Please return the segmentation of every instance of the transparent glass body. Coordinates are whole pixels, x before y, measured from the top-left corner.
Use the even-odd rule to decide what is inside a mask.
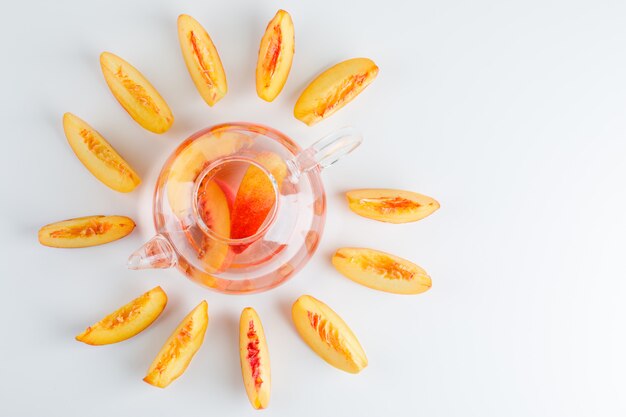
[[[315,252],[323,231],[326,208],[325,194],[320,175],[321,170],[358,146],[362,138],[354,129],[347,128],[330,135],[304,150],[284,134],[269,127],[247,123],[227,123],[201,130],[184,141],[167,160],[157,180],[153,204],[154,223],[157,235],[129,257],[129,267],[133,269],[176,267],[191,280],[206,287],[225,293],[248,293],[268,290],[286,281],[302,268]]]

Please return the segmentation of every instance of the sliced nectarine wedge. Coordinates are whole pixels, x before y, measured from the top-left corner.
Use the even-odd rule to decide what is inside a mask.
[[[378,73],[378,68],[374,62],[367,58],[354,58],[342,62],[326,70],[310,83],[301,94],[295,105],[294,116],[299,120],[310,126],[328,117],[352,100],[366,88],[376,77]]]
[[[68,142],[78,158],[83,164],[96,178],[109,187],[120,192],[130,192],[141,182],[140,178],[129,165],[110,145],[100,134],[84,121],[70,113],[65,113],[63,117],[63,127]]]
[[[362,248],[340,248],[332,258],[332,263],[338,271],[355,282],[374,289],[399,294],[416,294],[424,292],[431,288],[432,284],[431,278],[421,267],[407,260],[384,252]]]
[[[408,191],[389,189],[361,189],[347,192],[346,196],[349,204],[349,208],[354,212],[364,217],[384,222],[395,223],[402,223],[413,222],[424,218],[430,215],[440,207],[439,203],[432,198],[418,193]]]
[[[292,317],[297,330],[302,338],[311,348],[315,352],[327,362],[337,368],[352,373],[358,373],[369,364],[366,355],[357,338],[346,324],[332,309],[322,302],[309,295],[303,295],[292,306]]]
[[[254,235],[264,222],[276,203],[276,194],[270,177],[259,167],[251,164],[247,169],[240,184],[236,195],[231,218],[231,237],[236,240]],[[287,168],[280,156],[272,152],[262,152],[255,157],[255,161],[269,172],[276,181],[276,185],[279,191],[287,174]],[[236,253],[243,251],[247,246],[241,245],[234,248]]]
[[[179,40],[185,63],[195,85],[201,96],[209,106],[213,106],[217,102],[227,93],[227,81],[223,66],[216,48],[206,30],[192,17],[188,15],[183,14],[178,17],[178,32]]]
[[[40,244],[47,246],[61,248],[77,248],[95,246],[111,242],[122,238],[131,233],[135,226],[135,224],[132,219],[122,216],[109,216],[97,215],[67,220],[46,225],[39,230],[38,237]]]
[[[230,230],[231,224],[229,203],[225,194],[220,185],[215,180],[206,180],[201,183],[198,192],[198,214],[206,226],[215,236],[203,234],[201,240],[198,250],[198,256],[202,263],[206,272],[213,273],[223,270],[229,264],[232,259],[231,252],[228,244],[221,240],[220,238],[226,239],[230,238]]]
[[[195,354],[201,346],[204,338],[208,323],[208,307],[206,301],[202,301],[199,305],[186,316],[165,343],[150,367],[144,381],[150,384],[161,388],[165,388],[174,380],[183,374]]]
[[[157,286],[141,296],[133,300],[88,328],[82,333],[76,336],[76,340],[92,345],[103,345],[116,343],[130,338],[141,332],[156,320],[162,312],[167,303],[167,296],[161,287]]]
[[[166,190],[169,204],[174,214],[181,220],[187,220],[192,213],[192,195],[196,180],[201,172],[210,164],[216,160],[233,154],[244,148],[251,146],[253,140],[247,135],[242,133],[230,131],[210,132],[194,140],[177,155],[169,171]]]
[[[268,24],[260,45],[256,70],[256,88],[258,96],[266,101],[271,102],[278,96],[287,80],[292,64],[294,54],[295,42],[294,27],[290,14],[283,10],[279,10],[274,17]]]
[[[174,120],[172,113],[166,102],[148,80],[133,66],[121,58],[109,52],[103,52],[100,56],[101,68],[107,84],[115,98],[136,122],[149,131],[156,133],[164,133],[170,128]]]
[[[262,409],[266,408],[269,402],[271,387],[271,378],[269,353],[264,332],[259,316],[253,308],[248,307],[243,310],[240,319],[240,356],[243,380],[248,397],[252,405],[256,409]]]

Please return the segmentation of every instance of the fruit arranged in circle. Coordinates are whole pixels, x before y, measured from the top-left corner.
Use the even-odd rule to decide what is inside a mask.
[[[136,122],[149,131],[156,133],[164,133],[172,126],[174,118],[170,109],[165,101],[148,80],[133,66],[121,58],[109,52],[103,52],[100,56],[101,68],[106,82],[115,98]]]
[[[380,251],[362,248],[339,248],[332,258],[332,263],[338,271],[350,279],[362,285],[375,289],[392,293],[403,294],[416,294],[424,292],[431,288],[432,282],[427,272],[417,265],[405,259]]]
[[[208,324],[208,306],[206,301],[203,301],[186,316],[172,334],[167,340],[150,367],[144,381],[154,386],[165,388],[174,380],[183,374],[196,352],[198,351],[202,344]]]
[[[167,303],[167,294],[158,286],[125,305],[88,328],[76,337],[76,340],[83,342],[90,345],[103,345],[116,343],[130,338],[136,335],[145,329],[157,319],[164,309]]]
[[[418,221],[430,215],[440,207],[439,203],[432,198],[424,195],[409,191],[390,189],[361,189],[347,192],[346,195],[350,209],[357,214],[364,217],[384,222],[395,223],[404,223]]]
[[[236,195],[231,218],[231,239],[241,239],[254,235],[264,223],[276,203],[276,193],[272,182],[267,174],[256,165],[251,164],[247,169],[240,184]],[[269,172],[276,182],[277,191],[280,191],[283,181],[287,174],[287,166],[280,156],[272,152],[261,152],[255,157],[255,161]],[[233,246],[234,253],[241,253],[249,246],[245,244]]]
[[[258,96],[264,100],[270,102],[274,100],[280,93],[288,77],[292,64],[295,48],[295,38],[293,22],[289,13],[280,9],[269,23],[260,44],[256,72],[256,88]]]
[[[271,378],[269,353],[263,328],[259,316],[253,308],[247,307],[242,312],[240,319],[240,357],[242,373],[245,389],[252,406],[256,409],[263,409],[267,407],[269,402],[271,387]]]
[[[332,366],[350,373],[357,373],[366,367],[368,363],[366,355],[357,338],[346,324],[332,309],[322,302],[309,295],[302,295],[292,306],[292,317],[297,330],[301,337],[311,348],[316,353]]]
[[[217,50],[206,30],[192,17],[184,14],[183,14],[178,17],[178,34],[180,45],[185,63],[195,85],[199,93],[208,105],[212,106],[222,98],[227,92],[227,82],[225,72]]]
[[[311,82],[300,95],[294,107],[294,116],[299,120],[310,126],[328,117],[351,101],[367,87],[376,77],[378,73],[378,68],[374,62],[367,58],[354,58],[342,62],[326,70]]]
[[[69,144],[78,158],[89,171],[100,181],[112,189],[121,192],[130,192],[141,183],[141,179],[128,164],[97,131],[81,119],[71,113],[65,113],[63,117],[63,125],[65,134]]]
[[[168,175],[166,192],[170,207],[177,218],[187,223],[192,222],[192,195],[196,180],[201,172],[215,160],[234,154],[252,145],[253,141],[248,135],[242,133],[230,131],[219,131],[215,132],[209,132],[197,138],[175,156],[175,160],[169,170]]]
[[[216,238],[208,236],[203,232],[198,249],[198,257],[201,261],[206,272],[211,273],[215,273],[224,269],[229,265],[233,255],[228,244],[219,238],[230,238],[231,221],[229,203],[225,193],[220,185],[215,180],[204,180],[200,185],[198,192],[198,212],[200,217],[209,230],[216,235]]]
[[[50,224],[44,226],[39,230],[38,239],[42,245],[59,248],[79,248],[99,245],[111,242],[122,238],[131,233],[135,226],[133,220],[124,216],[109,216],[98,215],[71,219]]]

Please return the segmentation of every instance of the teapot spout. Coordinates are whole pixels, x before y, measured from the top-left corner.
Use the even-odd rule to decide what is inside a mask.
[[[172,246],[166,238],[161,235],[156,235],[141,247],[131,254],[127,262],[128,269],[138,270],[143,269],[161,269],[170,268],[176,265],[177,261],[177,257]]]

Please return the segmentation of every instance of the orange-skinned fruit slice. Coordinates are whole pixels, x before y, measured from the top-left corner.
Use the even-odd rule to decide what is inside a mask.
[[[346,195],[350,209],[357,214],[364,217],[384,222],[395,223],[404,223],[417,221],[428,216],[438,209],[440,205],[437,201],[430,197],[413,192],[401,190],[387,189],[361,189],[347,192]]]
[[[231,224],[229,203],[225,194],[220,185],[216,181],[208,180],[201,183],[198,193],[198,211],[201,218],[209,229],[217,236],[227,239],[230,237],[230,230]],[[232,259],[232,255],[228,244],[218,239],[211,238],[203,233],[200,242],[198,250],[198,255],[207,273],[216,273],[226,268]]]
[[[267,407],[269,402],[271,387],[271,378],[269,353],[264,332],[259,316],[253,308],[247,307],[242,312],[240,319],[240,356],[243,380],[246,391],[251,404],[256,409],[263,409]]]
[[[142,181],[129,165],[110,145],[100,134],[84,121],[70,113],[65,113],[63,117],[63,125],[65,134],[69,144],[78,158],[89,171],[100,181],[112,189],[124,193],[132,191]]]
[[[270,102],[274,100],[281,92],[287,80],[292,64],[295,48],[295,38],[293,22],[289,13],[280,9],[269,23],[260,44],[256,72],[256,88],[258,96],[264,100]]]
[[[368,363],[366,355],[357,338],[347,325],[332,309],[322,302],[309,295],[302,295],[292,306],[292,316],[296,329],[304,341],[323,359],[331,365],[337,368],[350,373],[357,373],[366,367]]]
[[[299,120],[310,126],[330,116],[351,101],[365,89],[376,77],[378,73],[378,68],[374,62],[367,58],[354,58],[342,62],[326,70],[310,83],[301,94],[294,107],[294,116]]]
[[[180,151],[176,157],[169,171],[166,189],[169,204],[173,212],[180,220],[189,221],[192,214],[192,195],[195,182],[202,170],[215,160],[232,155],[244,148],[251,146],[252,140],[248,135],[229,131],[211,132],[194,140],[191,144]]]
[[[345,276],[357,283],[377,290],[399,294],[418,294],[429,290],[432,285],[431,279],[424,269],[407,260],[384,252],[362,248],[340,248],[332,258],[332,262],[336,269]]]
[[[111,242],[122,238],[131,233],[135,226],[135,224],[132,219],[122,216],[106,216],[98,215],[66,220],[46,225],[39,230],[38,237],[40,243],[46,246],[60,248],[79,248],[99,245]]]
[[[156,133],[164,133],[172,126],[174,118],[168,105],[158,92],[152,85],[138,70],[125,60],[109,52],[103,52],[100,56],[101,68],[106,82],[115,98],[136,122],[149,131]]]
[[[165,388],[174,380],[184,373],[196,352],[198,351],[202,344],[208,324],[208,306],[206,301],[202,301],[199,305],[186,316],[165,343],[150,367],[144,381],[154,386]]]
[[[76,340],[83,342],[90,345],[103,345],[117,343],[135,336],[146,328],[156,320],[162,312],[167,303],[167,294],[158,286],[130,302],[104,318],[95,324],[89,327],[82,333],[76,336]]]
[[[227,94],[227,82],[225,72],[217,50],[206,30],[192,17],[188,15],[183,14],[178,17],[178,32],[179,40],[186,66],[199,93],[208,105],[212,106]]]
[[[231,238],[236,239],[246,238],[255,234],[262,225],[276,203],[276,196],[273,185],[269,177],[258,167],[251,164],[247,169],[241,182],[235,198],[231,220]],[[255,160],[273,176],[279,191],[287,174],[287,168],[280,156],[272,152],[263,152],[258,154]],[[238,245],[233,247],[234,253],[241,253],[248,245]]]

